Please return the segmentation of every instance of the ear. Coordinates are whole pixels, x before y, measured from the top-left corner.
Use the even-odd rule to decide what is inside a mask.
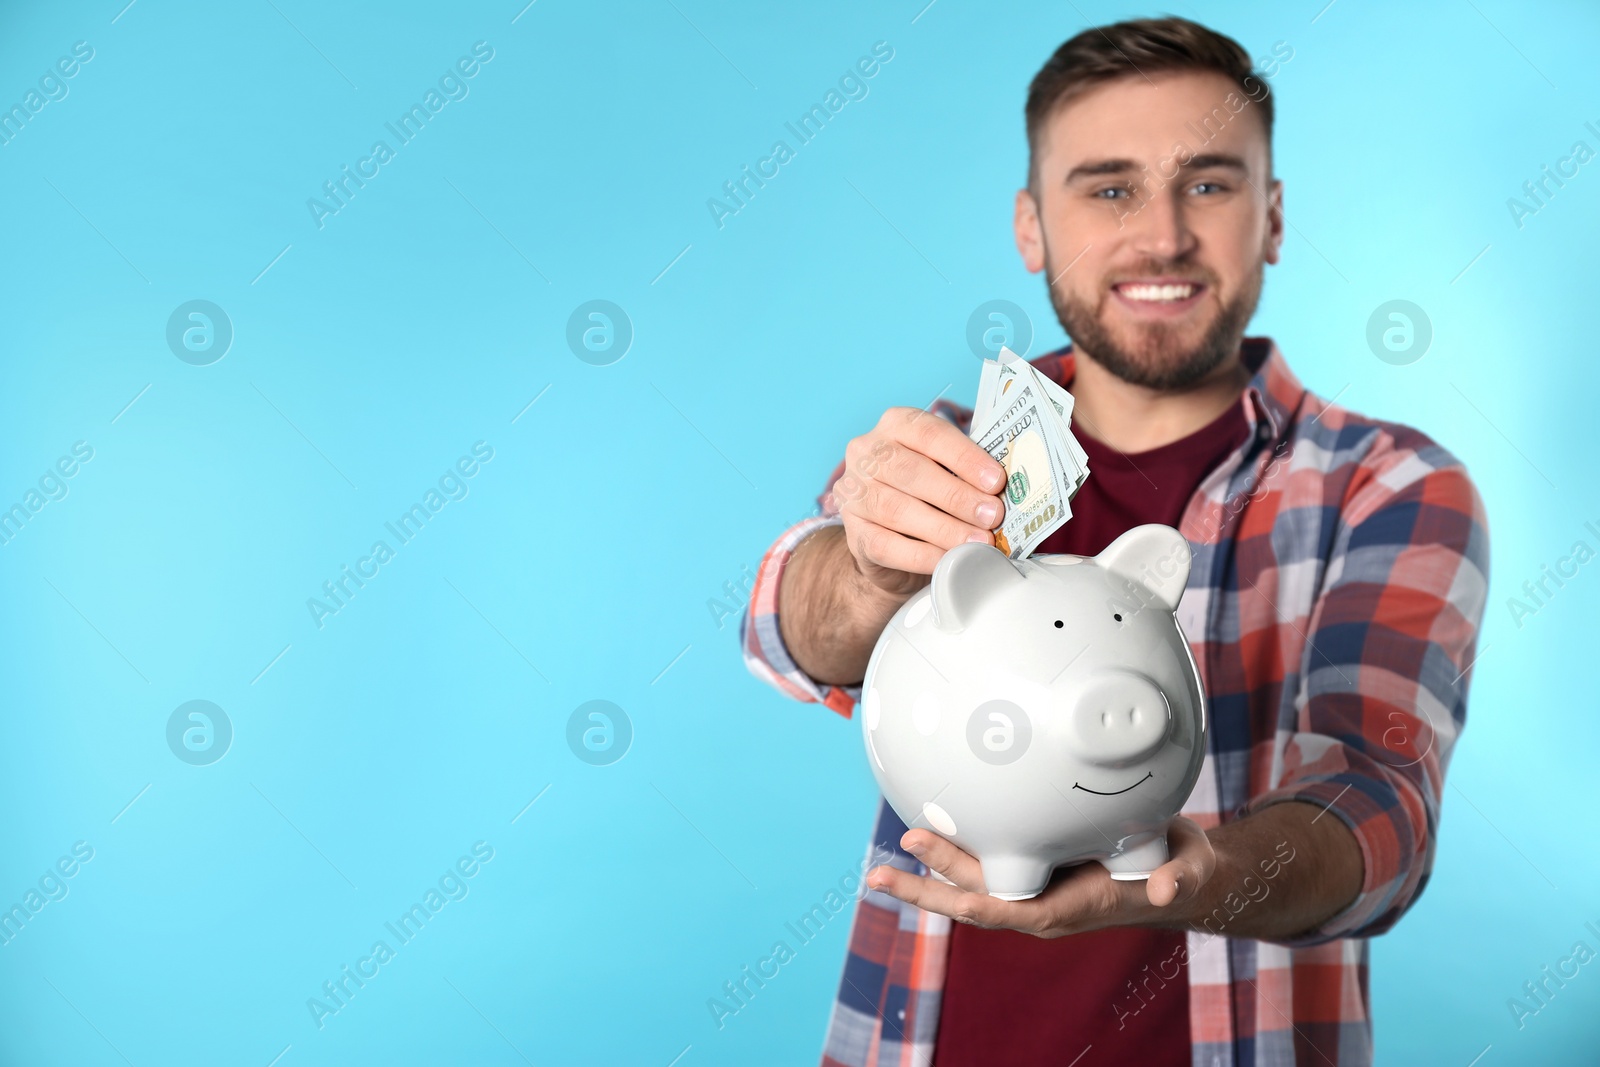
[[[946,632],[959,633],[968,626],[981,604],[1008,584],[1026,580],[1009,558],[996,547],[978,542],[968,542],[949,549],[937,564],[932,580],[931,598],[936,627]]]
[[[1029,272],[1036,273],[1044,269],[1044,251],[1041,222],[1038,212],[1038,206],[1031,192],[1025,188],[1017,192],[1014,202],[1014,238],[1025,267]]]
[[[1146,524],[1127,530],[1096,557],[1096,562],[1110,572],[1133,582],[1147,590],[1169,611],[1175,611],[1186,586],[1191,564],[1192,551],[1187,541],[1177,530],[1158,524]]]
[[[1275,265],[1279,262],[1281,245],[1284,238],[1285,226],[1283,212],[1283,184],[1281,180],[1274,180],[1270,186],[1267,202],[1269,224],[1263,252],[1264,263]]]

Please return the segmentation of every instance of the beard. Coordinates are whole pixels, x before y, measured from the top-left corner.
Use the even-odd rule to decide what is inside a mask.
[[[1103,323],[1103,315],[1112,296],[1109,286],[1099,288],[1098,302],[1092,306],[1072,293],[1049,282],[1057,276],[1047,241],[1045,245],[1045,273],[1049,298],[1061,325],[1073,343],[1074,349],[1126,383],[1160,391],[1181,391],[1191,388],[1240,350],[1243,334],[1257,306],[1263,284],[1264,260],[1258,259],[1238,294],[1219,309],[1197,342],[1185,342],[1181,328],[1157,320],[1134,327],[1138,337],[1130,344],[1122,344]],[[1126,273],[1138,276],[1178,276],[1205,284],[1210,294],[1219,291],[1212,273],[1157,260],[1144,260]]]

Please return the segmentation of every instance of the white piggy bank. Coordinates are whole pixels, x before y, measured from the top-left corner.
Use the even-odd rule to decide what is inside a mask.
[[[1206,748],[1205,701],[1198,672],[1174,613],[1189,573],[1191,549],[1177,531],[1159,524],[1132,528],[1097,556],[1046,555],[1015,562],[987,544],[969,543],[948,550],[928,585],[906,602],[886,626],[871,656],[862,686],[862,726],[870,764],[884,796],[907,825],[928,827],[979,859],[989,894],[1014,901],[1040,894],[1057,866],[1098,859],[1114,879],[1143,879],[1168,859],[1166,830],[1197,782]]]

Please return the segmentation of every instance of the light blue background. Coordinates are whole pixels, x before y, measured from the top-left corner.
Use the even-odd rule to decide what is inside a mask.
[[[813,1064],[817,1058],[849,930],[841,914],[719,1032],[705,1004],[859,862],[877,804],[855,727],[825,708],[788,702],[744,672],[731,617],[719,629],[709,607],[811,503],[845,443],[889,405],[971,397],[978,365],[963,341],[968,313],[994,297],[1017,301],[1034,317],[1036,355],[1063,342],[1038,280],[1021,269],[1009,235],[1010,199],[1026,168],[1021,112],[1027,82],[1053,48],[1086,25],[1154,11],[1115,4],[983,6],[958,0],[766,5],[657,0],[632,4],[331,5],[110,2],[6,7],[0,19],[0,103],[8,107],[80,39],[95,56],[0,153],[6,253],[1,262],[0,500],[8,507],[80,439],[95,456],[0,554],[5,612],[0,900],[9,905],[79,839],[96,855],[0,954],[0,1060],[7,1064],[403,1063]],[[1592,4],[1312,2],[1168,6],[1237,37],[1258,57],[1282,40],[1295,50],[1278,75],[1276,159],[1292,227],[1251,332],[1272,335],[1308,386],[1359,411],[1420,426],[1465,459],[1490,509],[1494,573],[1467,728],[1453,761],[1433,882],[1397,930],[1374,943],[1372,985],[1380,1063],[1515,1064],[1591,1064],[1600,1030],[1600,963],[1591,964],[1519,1032],[1505,1003],[1600,921],[1592,780],[1600,739],[1593,680],[1600,563],[1590,563],[1536,616],[1514,625],[1505,600],[1600,522],[1594,464],[1593,245],[1600,219],[1600,162],[1591,163],[1519,230],[1505,202],[1600,122]],[[319,1031],[305,1004],[478,840],[496,850],[468,887]],[[321,630],[304,604],[480,439],[495,458]],[[720,230],[705,205],[880,39],[895,51],[868,87]],[[305,204],[480,39],[495,58],[321,230]],[[563,339],[571,310],[595,297],[623,305],[637,332],[626,358],[601,368],[577,360]],[[197,297],[225,307],[236,333],[227,357],[207,368],[179,362],[163,340],[168,315]],[[1367,315],[1393,297],[1425,307],[1436,335],[1420,363],[1391,367],[1365,347]],[[622,705],[637,734],[620,763],[590,767],[565,745],[567,716],[591,698]],[[236,729],[225,759],[193,768],[166,748],[166,718],[188,699],[215,700]]]

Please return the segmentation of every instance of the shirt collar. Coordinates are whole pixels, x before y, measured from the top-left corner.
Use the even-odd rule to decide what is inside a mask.
[[[1244,357],[1250,366],[1253,357],[1259,360],[1256,371],[1245,388],[1247,418],[1256,426],[1258,418],[1269,428],[1266,437],[1277,440],[1285,436],[1296,413],[1305,401],[1306,389],[1289,367],[1274,341],[1270,337],[1244,338]]]

